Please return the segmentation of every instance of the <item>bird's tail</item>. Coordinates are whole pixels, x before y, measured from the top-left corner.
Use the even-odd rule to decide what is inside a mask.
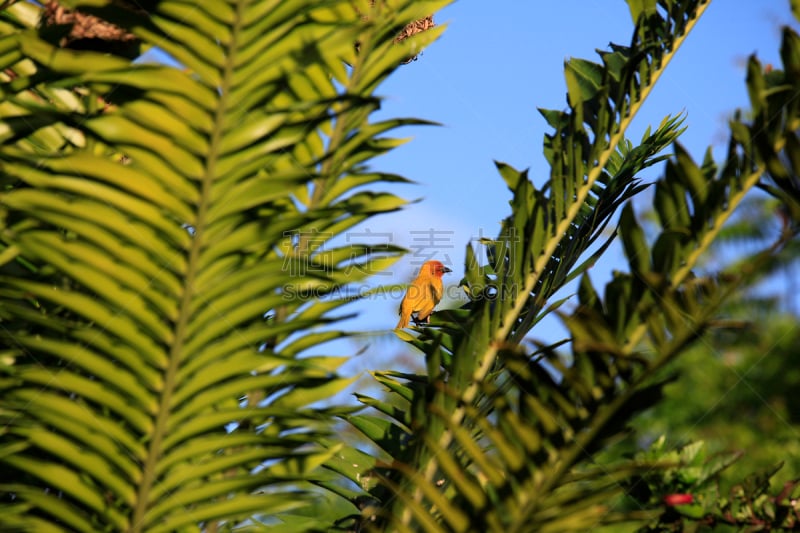
[[[409,327],[410,317],[410,315],[408,315],[400,314],[400,319],[395,329],[403,329]]]

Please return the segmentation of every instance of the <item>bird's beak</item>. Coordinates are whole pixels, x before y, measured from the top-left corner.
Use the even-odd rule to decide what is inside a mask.
[[[443,272],[445,273],[449,273],[453,271],[447,267],[443,267]]]

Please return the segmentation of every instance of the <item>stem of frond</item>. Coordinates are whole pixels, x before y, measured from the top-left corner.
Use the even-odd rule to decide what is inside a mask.
[[[601,173],[637,113],[662,74],[682,44],[710,3],[699,6],[696,16],[688,24],[682,35],[676,36],[672,48],[664,54],[660,68],[654,72],[649,84],[642,88],[639,99],[631,104],[629,112],[626,116],[621,117],[619,130],[610,137],[608,145],[598,158],[597,164],[589,170],[586,181],[576,192],[576,198],[567,211],[565,216],[558,224],[552,238],[547,243],[542,253],[535,262],[533,271],[527,276],[523,290],[505,317],[500,320],[501,324],[480,360],[479,364],[473,376],[472,383],[467,387],[462,396],[462,405],[471,405],[480,390],[480,385],[494,365],[499,347],[504,344],[516,320],[525,308],[528,299],[540,278],[548,262],[555,251],[562,237],[575,219]],[[431,483],[438,467],[435,455],[426,465],[423,483]],[[438,450],[444,450],[452,443],[453,433],[446,429],[439,440]],[[451,417],[451,424],[456,427],[463,421],[465,414],[465,407],[458,407]],[[421,501],[423,492],[418,486],[415,491],[414,500]],[[547,482],[550,487],[561,476],[554,476]],[[572,463],[564,461],[564,466]]]
[[[194,283],[200,267],[200,255],[203,247],[207,213],[211,199],[211,191],[215,175],[215,167],[224,128],[224,118],[228,110],[228,90],[232,82],[235,50],[232,45],[227,52],[224,70],[220,83],[218,103],[214,122],[216,126],[212,131],[209,146],[209,154],[202,179],[193,236],[189,250],[184,283],[184,292],[182,296],[175,326],[175,338],[170,348],[167,368],[165,370],[163,390],[147,454],[132,516],[131,531],[137,533],[147,529],[146,514],[153,502],[150,501],[150,492],[157,480],[155,468],[163,453],[162,443],[167,434],[169,427],[170,407],[180,365],[185,356],[184,350],[188,327],[191,319],[194,294]],[[231,43],[237,42],[237,34],[241,28],[242,14],[239,10],[231,27]],[[242,3],[237,3],[238,9],[242,10]]]

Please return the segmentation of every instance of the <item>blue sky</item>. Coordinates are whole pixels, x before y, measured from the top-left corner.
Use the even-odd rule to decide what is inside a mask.
[[[449,26],[442,36],[414,62],[401,68],[378,91],[385,99],[379,117],[405,116],[423,118],[444,124],[440,127],[407,128],[399,131],[400,136],[413,136],[412,142],[372,162],[374,167],[406,176],[418,183],[393,189],[402,196],[422,201],[369,223],[370,230],[392,235],[393,242],[416,250],[397,265],[387,283],[403,283],[411,280],[420,262],[432,254],[455,269],[448,280],[456,285],[463,271],[464,247],[472,237],[497,235],[500,220],[509,213],[509,193],[493,166],[493,160],[504,161],[518,168],[530,168],[533,182],[542,184],[549,175],[542,152],[542,137],[549,130],[536,108],[565,108],[564,61],[570,57],[598,60],[595,49],[608,49],[608,42],[628,44],[633,26],[624,0],[563,0],[557,3],[516,0],[485,2],[460,0],[436,15],[435,22]],[[744,81],[746,60],[753,52],[765,63],[779,64],[780,29],[785,23],[797,27],[786,0],[713,0],[635,119],[627,136],[636,142],[648,125],[656,126],[667,115],[685,112],[688,129],[680,140],[698,160],[711,144],[718,160],[725,155],[726,122],[736,108],[749,105]],[[357,306],[365,312],[356,322],[356,329],[388,330],[395,325],[398,300],[389,299],[364,302]],[[394,358],[409,350],[392,335],[371,339],[372,351]],[[592,272],[595,285],[605,284],[611,268],[624,268],[616,251]],[[554,322],[534,331],[534,336],[550,340],[560,332]],[[385,367],[370,357],[362,363],[365,369]],[[657,166],[642,177],[653,179],[663,167]]]

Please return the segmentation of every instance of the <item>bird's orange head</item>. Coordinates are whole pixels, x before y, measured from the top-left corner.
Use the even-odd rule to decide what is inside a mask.
[[[452,272],[452,270],[443,265],[440,261],[434,260],[424,263],[420,271],[421,276],[426,274],[432,277],[436,277],[441,278],[444,273]]]

